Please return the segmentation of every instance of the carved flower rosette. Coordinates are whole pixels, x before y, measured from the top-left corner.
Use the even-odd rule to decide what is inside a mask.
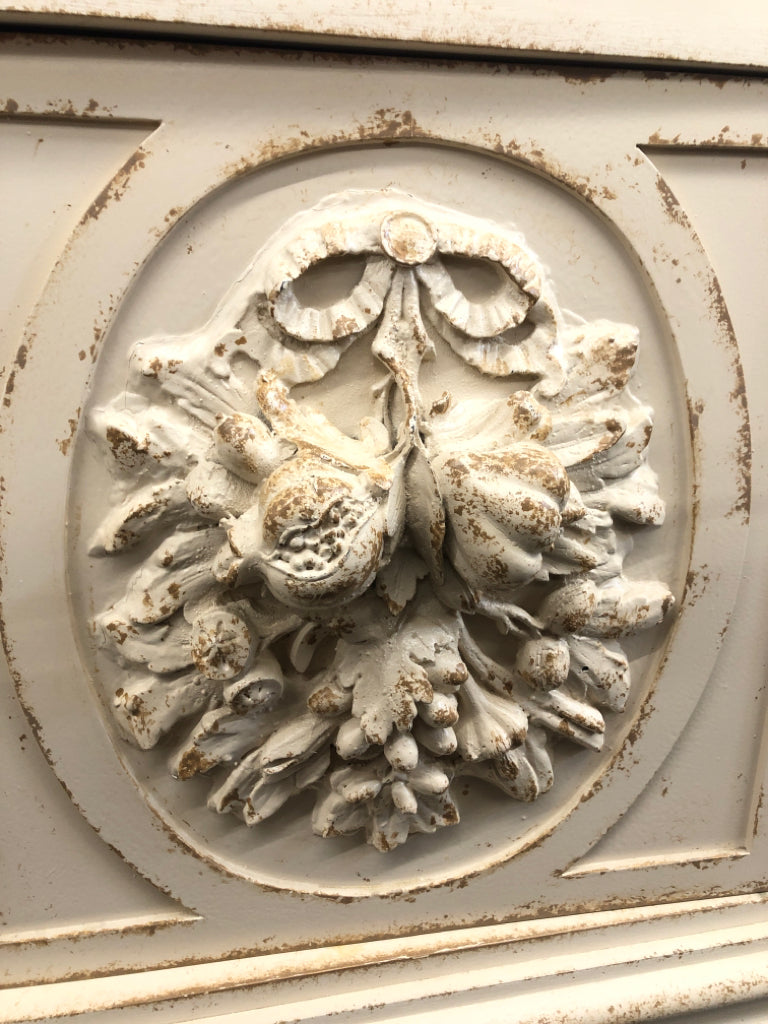
[[[604,743],[605,715],[623,711],[629,694],[630,666],[621,638],[661,623],[673,600],[664,583],[627,578],[622,569],[635,530],[661,524],[665,510],[647,456],[652,414],[627,388],[639,348],[636,328],[604,320],[586,322],[560,309],[543,265],[514,230],[390,190],[338,194],[287,221],[255,258],[206,326],[190,336],[143,340],[132,349],[126,390],[89,414],[88,431],[107,456],[114,485],[110,509],[92,540],[92,554],[132,560],[133,571],[122,597],[96,616],[94,632],[117,664],[107,694],[127,738],[144,749],[165,745],[172,774],[182,781],[201,774],[211,779],[209,807],[253,826],[289,808],[291,798],[308,789],[316,794],[311,828],[324,837],[360,832],[381,852],[460,820],[452,784],[457,777],[476,776],[517,800],[533,801],[553,786],[553,748],[567,741],[598,752]],[[331,373],[351,346],[368,346],[382,372],[358,431],[346,434],[312,404],[312,385]],[[420,366],[450,349],[481,387],[426,403],[420,385]],[[318,268],[352,282],[340,297],[316,305],[307,284]],[[467,285],[474,269],[492,284],[481,292]],[[497,388],[476,398],[491,377]]]

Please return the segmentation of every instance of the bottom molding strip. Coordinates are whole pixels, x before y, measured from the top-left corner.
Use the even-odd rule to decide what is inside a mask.
[[[614,966],[657,966],[667,974],[669,957],[676,960],[670,994],[682,978],[683,965],[676,962],[685,955],[715,956],[726,947],[743,947],[746,955],[727,958],[735,972],[732,987],[735,1000],[768,996],[768,953],[749,954],[752,943],[768,942],[768,917],[758,923],[734,924],[711,930],[701,930],[701,916],[716,911],[727,912],[766,904],[768,894],[752,894],[582,914],[542,920],[455,930],[407,938],[390,939],[98,977],[0,990],[0,1024],[56,1019],[235,991],[311,977],[497,947],[600,930],[618,932],[610,946],[563,955],[562,951],[495,968],[489,977],[484,970],[463,970],[448,977],[421,977],[418,999],[460,997],[461,993],[485,991],[484,999],[494,999],[496,987],[525,982],[527,987],[546,979],[548,1006],[554,978],[570,976],[568,1024],[653,1020],[652,1016],[574,1016],[574,983],[581,987],[588,972]],[[622,933],[634,925],[677,918],[690,918],[691,928],[686,934],[637,942]],[[266,1007],[255,1021],[312,1020],[308,1016],[288,1017],[284,1002],[273,1019]],[[701,993],[714,984],[710,965],[698,966]],[[548,1024],[560,1022],[554,1008],[546,1014]],[[516,1024],[543,1019],[520,1016],[514,1011]],[[629,994],[625,979],[619,987],[623,1001]],[[656,1017],[681,1012],[673,1007],[663,1014],[659,1005]],[[389,994],[398,1002],[394,988]],[[342,1009],[335,1000],[335,1013]],[[694,999],[693,989],[685,998]]]

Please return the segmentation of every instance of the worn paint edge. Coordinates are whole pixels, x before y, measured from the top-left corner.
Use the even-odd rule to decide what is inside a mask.
[[[454,986],[437,992],[434,985],[414,997],[402,992],[385,1003],[380,991],[370,987],[362,992],[339,994],[258,1009],[258,1024],[314,1022],[342,1013],[344,1021],[367,1022],[375,1009],[387,1013],[374,1018],[384,1024],[400,1024],[402,1020],[439,1019],[442,1024],[466,1024],[473,1006],[483,1006],[483,1020],[497,1024],[637,1024],[668,1019],[695,1024],[693,1013],[729,1006],[751,1006],[768,995],[764,953],[681,962],[676,955],[673,961],[649,966],[633,961],[626,962],[622,973],[599,978],[599,968],[580,972],[574,985],[569,971],[554,977],[546,988],[488,978],[486,973],[461,989]],[[255,1024],[254,1010],[227,1013],[226,1021],[235,1024]],[[196,1024],[221,1024],[222,1016],[195,1017]]]
[[[690,864],[695,866],[727,860],[738,860],[749,855],[750,850],[745,847],[698,849],[685,854],[671,853],[648,857],[627,858],[623,859],[616,858],[593,862],[581,867],[577,865],[562,872],[562,877],[573,878],[589,875],[644,870],[671,866],[675,867]]]
[[[202,919],[198,914],[180,912],[176,913],[160,913],[112,919],[95,923],[42,928],[33,928],[11,932],[3,932],[0,938],[0,949],[18,946],[30,946],[45,945],[64,940],[78,940],[108,934],[123,934],[133,932],[142,932],[153,933],[156,929],[188,924]]]
[[[273,954],[80,980],[7,988],[0,992],[0,1022],[46,1019],[115,1008],[146,1005],[160,1001],[228,991],[334,972],[442,955],[552,937],[683,917],[768,904],[768,892],[637,908],[627,911],[607,911],[508,925],[462,929],[411,938],[378,940],[283,954]],[[744,941],[744,924],[717,932],[710,948],[738,945]],[[749,941],[768,937],[768,919],[756,927],[748,925]],[[671,940],[677,954],[685,950],[685,938]],[[692,948],[697,948],[698,931],[694,923]],[[660,957],[657,949],[650,959]]]
[[[226,13],[218,16],[209,5],[203,18],[198,4],[194,13],[168,7],[156,14],[114,6],[111,12],[93,4],[69,1],[55,8],[36,2],[11,4],[0,11],[0,26],[31,31],[55,31],[118,35],[138,33],[154,38],[226,43],[349,49],[385,54],[442,53],[461,59],[483,59],[579,62],[636,66],[650,65],[759,73],[768,69],[759,40],[765,33],[763,24],[743,25],[739,34],[724,44],[721,37],[706,39],[706,19],[702,20],[704,38],[697,43],[690,36],[690,18],[685,25],[685,35],[672,45],[652,42],[652,30],[623,34],[594,21],[575,27],[566,19],[555,16],[521,24],[519,17],[497,17],[486,32],[481,31],[485,20],[475,21],[471,31],[462,35],[444,19],[435,33],[420,32],[405,19],[393,20],[388,12],[374,11],[359,24],[326,10],[325,29],[319,32],[310,17],[303,22],[275,15],[274,8],[253,4],[249,15]],[[592,37],[591,45],[579,45],[578,37]],[[526,43],[519,43],[523,29],[529,31]],[[726,45],[730,45],[732,54],[723,56]],[[597,26],[603,40],[593,38]],[[570,29],[562,32],[564,19]]]

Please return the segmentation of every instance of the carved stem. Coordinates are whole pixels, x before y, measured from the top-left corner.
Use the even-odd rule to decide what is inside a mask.
[[[404,454],[414,448],[425,449],[422,435],[423,417],[423,405],[418,386],[418,374],[421,363],[427,353],[434,353],[434,348],[428,336],[421,315],[417,282],[413,269],[399,268],[395,273],[385,306],[383,316],[371,350],[388,369],[402,396],[406,414],[398,431],[396,448],[397,454]]]

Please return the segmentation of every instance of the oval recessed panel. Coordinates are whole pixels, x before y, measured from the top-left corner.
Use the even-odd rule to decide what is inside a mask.
[[[450,147],[357,148],[302,157],[227,183],[184,214],[139,271],[104,340],[76,445],[71,479],[69,577],[81,652],[123,761],[155,812],[191,849],[230,872],[284,889],[345,894],[384,892],[437,884],[507,860],[551,832],[605,771],[637,716],[664,653],[669,592],[679,593],[687,570],[693,478],[680,362],[647,280],[619,233],[570,191],[518,165]]]

